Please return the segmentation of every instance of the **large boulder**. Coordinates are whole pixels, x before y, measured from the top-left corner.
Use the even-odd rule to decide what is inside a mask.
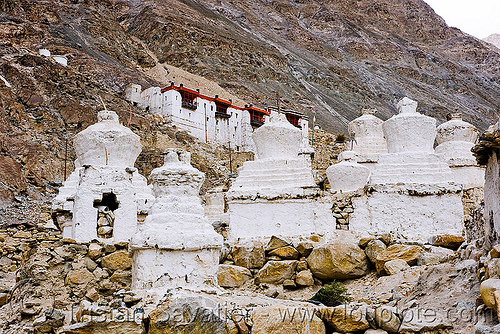
[[[409,245],[395,244],[390,246],[385,250],[378,254],[375,263],[376,269],[379,274],[385,274],[385,263],[392,260],[399,259],[406,261],[409,265],[413,265],[417,264],[417,260],[424,251],[421,247],[414,245]]]
[[[286,334],[290,333],[299,334],[325,334],[325,324],[314,314],[314,310],[310,308],[306,308],[278,306],[270,306],[255,309],[252,317],[253,321],[252,334]]]
[[[422,253],[419,257],[417,261],[417,265],[432,265],[441,263],[449,261],[455,256],[455,252],[450,249],[441,247],[431,246],[428,250],[428,252]]]
[[[129,256],[129,252],[125,250],[121,250],[110,254],[102,258],[101,263],[102,267],[113,270],[123,270],[128,269],[132,267],[132,260]]]
[[[243,267],[231,265],[225,265],[221,264],[218,268],[217,275],[218,284],[222,287],[231,288],[235,287],[239,287],[252,277],[252,275],[249,269]]]
[[[378,327],[390,333],[398,333],[399,329],[401,326],[401,319],[399,314],[397,308],[388,306],[381,306],[376,308],[374,314],[375,322]]]
[[[370,327],[368,320],[366,318],[366,306],[357,308],[350,304],[346,305],[341,305],[334,307],[322,307],[317,309],[317,315],[326,323],[336,331],[344,333],[363,331]]]
[[[300,286],[310,286],[314,285],[314,279],[312,274],[310,270],[305,270],[298,272],[295,279],[295,283]]]
[[[500,307],[500,279],[493,279],[491,278],[486,280],[481,283],[480,288],[481,297],[483,301],[486,306],[492,309],[496,312],[500,319],[499,311]]]
[[[232,324],[232,320],[228,319],[223,319],[223,314],[220,313],[220,305],[210,299],[199,297],[183,297],[174,299],[161,305],[149,313],[149,329],[148,334],[186,334],[199,333],[222,334],[227,333],[226,329]]]
[[[435,246],[443,247],[455,250],[457,250],[460,246],[465,240],[462,236],[452,235],[437,235],[431,238],[431,244]]]
[[[281,247],[273,250],[268,253],[269,256],[277,256],[283,259],[292,260],[298,259],[299,257],[299,253],[293,246],[289,245],[287,246]]]
[[[237,266],[241,266],[250,269],[259,269],[263,267],[265,263],[265,256],[264,247],[261,242],[253,242],[251,241],[244,244],[240,244],[233,247],[232,254],[233,260]]]
[[[286,279],[291,279],[296,269],[298,261],[294,260],[288,260],[284,261],[268,261],[262,269],[257,273],[256,282],[258,284],[262,283],[275,284],[282,284]]]
[[[315,247],[307,258],[308,265],[315,277],[324,280],[347,279],[360,277],[366,275],[369,271],[369,262],[365,253],[358,245],[356,240],[349,238],[337,238],[339,239],[329,241]]]
[[[124,333],[131,334],[140,334],[144,333],[144,328],[142,324],[139,324],[133,321],[107,322],[96,320],[94,321],[86,321],[64,326],[57,331],[58,334],[120,334]]]
[[[417,307],[404,310],[404,315],[403,320],[399,329],[400,333],[448,333],[447,329],[453,328],[451,321],[447,316],[446,312],[438,312],[431,309],[427,312],[426,310],[427,316],[422,316],[422,308]]]
[[[272,236],[267,245],[265,251],[268,252],[272,251],[278,248],[284,247],[290,245],[291,243],[278,237],[274,236]]]
[[[389,275],[393,275],[403,271],[409,268],[411,268],[410,267],[406,261],[401,259],[396,259],[394,260],[388,261],[384,264],[384,268],[385,272]]]
[[[385,250],[387,248],[385,244],[381,241],[377,239],[371,241],[366,245],[365,252],[371,262],[374,263],[378,254]]]

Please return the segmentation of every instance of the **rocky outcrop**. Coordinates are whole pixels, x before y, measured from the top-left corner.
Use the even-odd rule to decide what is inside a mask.
[[[323,280],[344,279],[360,277],[369,272],[369,264],[368,259],[363,250],[359,248],[357,240],[339,239],[315,247],[307,259],[308,264],[314,276]]]

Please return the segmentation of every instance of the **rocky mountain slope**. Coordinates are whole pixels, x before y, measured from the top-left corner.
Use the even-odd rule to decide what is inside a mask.
[[[345,1],[150,1],[139,2],[127,2],[128,13],[118,19],[129,33],[143,40],[158,57],[159,61],[174,65],[217,81],[224,87],[247,99],[268,104],[274,97],[273,92],[279,89],[291,107],[310,112],[317,111],[320,124],[326,128],[339,130],[359,114],[360,107],[368,106],[377,107],[382,117],[387,118],[395,112],[395,102],[406,94],[420,102],[421,110],[427,114],[443,119],[446,113],[458,109],[466,113],[466,119],[483,128],[492,121],[499,104],[499,53],[489,45],[446,25],[422,0]]]
[[[492,44],[498,48],[500,48],[500,34],[493,34],[483,39],[485,41],[491,44]]]

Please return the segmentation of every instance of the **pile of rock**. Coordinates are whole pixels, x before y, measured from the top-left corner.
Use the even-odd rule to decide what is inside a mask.
[[[128,243],[105,244],[95,241],[88,243],[76,243],[72,240],[62,239],[61,232],[57,231],[20,225],[0,229],[1,250],[0,267],[0,306],[10,302],[11,307],[2,308],[0,312],[7,320],[21,318],[27,322],[27,326],[37,333],[45,333],[52,332],[53,328],[81,321],[85,321],[86,317],[101,315],[111,308],[115,309],[132,307],[141,300],[130,291],[132,260],[129,256]],[[89,311],[97,308],[99,312]]]
[[[256,284],[263,284],[282,285],[288,289],[293,289],[298,287],[311,286],[315,284],[313,277],[306,260],[313,248],[313,241],[304,241],[298,242],[295,246],[290,242],[272,235],[266,247],[261,241],[247,241],[243,244],[234,245],[232,250],[223,263],[219,267],[217,275],[219,285],[223,287],[230,288],[239,287],[252,278]]]
[[[349,223],[350,215],[354,212],[354,208],[352,204],[352,197],[358,195],[357,193],[350,193],[349,195],[345,195],[335,196],[334,201],[332,207],[333,216],[335,219],[336,225],[336,229],[341,230],[349,230]]]
[[[394,275],[413,266],[423,266],[437,264],[452,260],[455,255],[454,249],[458,248],[463,239],[458,240],[456,236],[442,236],[434,240],[434,245],[415,245],[398,243],[394,242],[389,234],[382,235],[378,237],[369,237],[358,240],[348,231],[337,231],[336,235],[322,237],[314,236],[307,240],[293,242],[274,236],[270,238],[265,247],[263,241],[245,241],[245,243],[235,245],[219,266],[217,276],[219,285],[225,288],[238,288],[244,286],[248,282],[258,285],[281,285],[286,289],[294,289],[316,285],[320,286],[325,282],[358,278],[369,274],[374,267],[379,275]]]

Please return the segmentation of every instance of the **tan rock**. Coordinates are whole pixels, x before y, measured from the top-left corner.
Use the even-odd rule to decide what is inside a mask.
[[[92,272],[96,269],[98,265],[93,261],[90,258],[86,257],[85,256],[84,261],[85,265],[88,270]]]
[[[312,251],[314,247],[314,244],[310,242],[300,242],[297,246],[296,248],[301,255],[301,256],[306,257],[308,257]]]
[[[131,321],[110,322],[94,321],[90,321],[88,322],[83,322],[65,326],[60,329],[57,333],[60,334],[121,334],[125,333],[130,334],[143,334],[143,328],[142,324]]]
[[[242,245],[237,245],[233,247],[232,254],[232,258],[236,265],[244,267],[248,269],[259,269],[263,267],[265,263],[265,254],[263,245],[259,242],[249,242]]]
[[[490,251],[490,254],[491,258],[500,258],[500,244],[498,244],[494,246],[493,247]]]
[[[409,245],[395,244],[390,246],[385,250],[380,253],[377,257],[375,263],[378,274],[384,274],[385,270],[384,266],[386,262],[396,259],[401,259],[406,261],[409,265],[413,265],[417,263],[418,258],[424,251],[421,247],[414,245]]]
[[[249,269],[243,267],[231,265],[218,265],[217,277],[218,283],[221,287],[231,288],[235,287],[239,287],[247,281],[253,277]]]
[[[265,249],[266,252],[269,252],[278,248],[284,247],[290,245],[291,243],[278,237],[274,236],[272,236]]]
[[[366,245],[365,252],[371,262],[374,263],[378,254],[385,250],[387,248],[385,244],[381,241],[377,239],[371,241]]]
[[[88,251],[88,256],[93,260],[101,256],[103,252],[103,247],[100,245],[95,243],[91,243],[89,246]]]
[[[227,333],[225,319],[221,319],[220,305],[210,299],[202,297],[181,297],[169,301],[161,305],[149,313],[149,329],[148,334],[185,334],[204,333],[223,334]],[[230,318],[226,321],[233,322]]]
[[[296,289],[297,287],[297,286],[294,280],[290,279],[285,279],[283,282],[283,287],[286,289]]]
[[[453,250],[441,247],[431,246],[428,252],[422,253],[417,260],[417,265],[432,265],[442,263],[451,260],[455,256],[455,252]]]
[[[335,307],[322,307],[317,309],[317,316],[320,318],[335,330],[344,333],[363,331],[370,327],[368,320],[366,318],[366,307],[355,308],[350,305],[342,305]]]
[[[114,283],[117,288],[125,288],[130,286],[131,284],[132,276],[130,272],[130,271],[121,270],[117,270],[110,276],[109,280]]]
[[[437,246],[448,248],[455,250],[459,248],[461,244],[465,241],[463,237],[462,236],[450,235],[438,235],[433,237],[432,236],[431,243],[432,245]]]
[[[375,239],[372,237],[364,237],[360,239],[358,244],[361,248],[365,248],[368,244],[371,241]]]
[[[399,316],[397,308],[388,306],[381,306],[376,308],[374,313],[375,317],[375,322],[379,328],[383,329],[389,333],[398,333],[399,329],[401,325],[401,320]]]
[[[287,279],[291,279],[295,271],[298,261],[292,260],[287,260],[283,261],[271,261],[267,262],[263,268],[258,272],[256,279],[256,283],[260,284],[261,283],[277,284],[281,284]]]
[[[393,238],[391,234],[389,233],[384,233],[378,237],[384,244],[389,245],[392,243]]]
[[[281,258],[282,259],[290,260],[294,260],[298,259],[299,255],[299,252],[292,246],[288,245],[288,246],[281,247],[273,250],[269,252],[269,256],[277,256]]]
[[[254,334],[292,333],[297,334],[325,334],[325,324],[314,314],[314,310],[310,308],[304,308],[279,306],[257,307],[252,315],[253,325],[251,333]]]
[[[122,270],[131,268],[132,264],[132,260],[129,256],[128,251],[122,250],[110,254],[102,258],[101,262],[101,266],[113,270]]]
[[[364,251],[360,248],[355,240],[345,239],[338,239],[315,247],[307,259],[309,267],[315,277],[325,280],[341,279],[345,279],[361,277],[369,272],[369,261]]]
[[[310,286],[314,285],[314,279],[311,271],[309,270],[305,270],[298,272],[295,279],[296,284],[300,286]]]
[[[500,320],[500,279],[494,279],[490,278],[482,282],[480,286],[480,291],[481,297],[485,305],[490,308],[494,310],[499,318]]]
[[[298,273],[299,272],[305,270],[309,269],[308,268],[308,265],[306,261],[299,261],[296,269]]]
[[[97,302],[99,298],[99,295],[96,289],[94,288],[92,288],[86,292],[85,297],[89,299],[94,302]]]
[[[410,267],[406,261],[401,259],[394,259],[396,260],[387,261],[384,265],[385,272],[389,275],[393,275],[403,271],[409,268],[411,268]]]
[[[94,275],[85,268],[84,268],[79,269],[70,271],[66,277],[65,282],[68,285],[77,285],[86,284],[90,282],[95,278]]]
[[[0,293],[0,307],[4,305],[8,302],[8,298],[9,294],[7,293]]]
[[[363,334],[388,334],[388,332],[384,330],[380,329],[369,329]]]

